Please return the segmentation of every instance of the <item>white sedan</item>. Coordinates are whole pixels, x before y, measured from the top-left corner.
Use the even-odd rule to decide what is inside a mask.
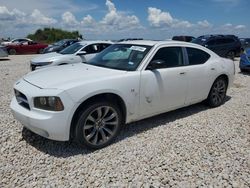
[[[92,58],[98,53],[100,52],[113,43],[109,41],[80,41],[82,42],[78,42],[71,45],[59,52],[55,52],[43,54],[31,60],[30,65],[31,71],[41,68],[49,67],[52,66],[70,64],[75,63],[79,63],[87,61]]]
[[[15,95],[12,100],[11,107],[14,117],[30,130],[46,138],[62,141],[73,139],[79,143],[90,148],[101,148],[111,143],[118,133],[122,125],[196,103],[206,100],[211,107],[216,107],[224,103],[227,90],[233,83],[235,71],[233,61],[222,58],[206,48],[195,44],[175,41],[127,41],[112,45],[93,58],[90,62],[60,66],[56,66],[46,70],[42,69],[28,74],[15,83],[14,87]]]

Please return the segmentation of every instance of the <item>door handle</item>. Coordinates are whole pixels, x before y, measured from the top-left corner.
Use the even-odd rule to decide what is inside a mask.
[[[181,72],[178,74],[183,75],[187,74],[185,73],[187,72]]]
[[[211,70],[215,70],[215,68],[211,68]]]

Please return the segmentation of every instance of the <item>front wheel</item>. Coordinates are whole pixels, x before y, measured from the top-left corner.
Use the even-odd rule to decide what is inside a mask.
[[[224,101],[226,96],[227,86],[227,82],[224,78],[220,77],[221,78],[217,78],[213,84],[207,99],[208,105],[212,107],[217,107],[224,103]]]
[[[14,49],[10,49],[9,52],[10,55],[16,55],[16,50]]]
[[[76,125],[75,134],[76,141],[80,144],[92,149],[99,149],[106,146],[112,142],[119,132],[121,127],[122,117],[122,113],[117,105],[110,102],[97,102],[86,106],[84,111],[80,112],[80,115]]]

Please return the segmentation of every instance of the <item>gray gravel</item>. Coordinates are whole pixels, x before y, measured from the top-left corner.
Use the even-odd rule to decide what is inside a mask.
[[[9,106],[13,94],[12,87],[15,81],[29,71],[29,61],[35,55],[10,56],[8,60],[0,60],[0,145],[0,187],[250,187],[250,84],[250,74],[241,74],[238,69],[238,61],[234,61],[237,68],[236,79],[233,87],[229,90],[226,103],[220,107],[211,109],[202,104],[195,105],[125,126],[115,143],[103,149],[96,151],[91,151],[79,147],[73,143],[51,141],[43,138],[25,129],[12,117]]]

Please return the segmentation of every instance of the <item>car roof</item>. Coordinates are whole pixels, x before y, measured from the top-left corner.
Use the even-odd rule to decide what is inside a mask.
[[[119,42],[119,44],[124,44],[141,45],[152,46],[169,45],[173,45],[188,46],[199,47],[201,46],[193,43],[180,41],[170,40],[164,40],[160,41],[154,40],[135,40],[133,41],[127,41]]]
[[[103,43],[112,44],[114,43],[110,41],[106,41],[102,40],[104,41],[100,40],[95,40],[91,41],[84,40],[77,42],[83,45],[86,45],[98,43]]]

